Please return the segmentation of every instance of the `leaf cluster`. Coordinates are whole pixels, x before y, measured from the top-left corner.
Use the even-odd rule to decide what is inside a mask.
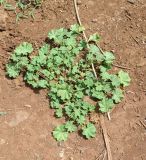
[[[25,81],[34,88],[47,88],[49,92],[48,94],[50,101],[50,105],[54,110],[57,118],[65,117],[67,121],[66,123],[59,126],[54,129],[53,134],[54,138],[58,141],[63,141],[67,139],[69,133],[73,132],[77,130],[77,128],[81,130],[82,135],[88,139],[89,138],[95,137],[96,129],[93,123],[89,122],[87,118],[90,113],[98,110],[103,113],[109,112],[117,103],[121,102],[122,98],[124,97],[123,88],[129,85],[130,81],[129,74],[121,70],[117,73],[111,73],[112,65],[115,58],[114,53],[105,51],[107,52],[102,53],[96,44],[99,40],[99,36],[96,34],[89,36],[88,44],[82,39],[82,34],[84,27],[77,25],[72,25],[70,29],[66,29],[62,28],[61,29],[53,30],[48,33],[48,41],[51,43],[44,43],[36,55],[32,56],[34,50],[32,44],[25,42],[21,44],[14,50],[9,62],[6,66],[7,74],[9,77],[14,78],[18,77],[21,72],[23,72],[24,78]],[[85,101],[85,96],[88,96],[97,103],[95,106]],[[97,72],[98,78],[96,79],[92,70],[92,64],[94,64],[96,72]]]

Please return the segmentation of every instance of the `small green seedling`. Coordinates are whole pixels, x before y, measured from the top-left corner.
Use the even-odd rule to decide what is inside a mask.
[[[4,8],[6,10],[10,11],[14,11],[14,12],[16,15],[16,22],[17,22],[21,19],[25,19],[31,17],[34,19],[35,18],[34,13],[37,8],[41,7],[42,3],[42,0],[16,0],[16,1],[15,5],[13,5],[7,2],[7,0],[0,0],[0,6],[1,4]]]
[[[33,45],[27,42],[24,42],[15,48],[9,61],[7,65],[6,64],[7,75],[12,78],[16,78],[22,73],[23,73],[25,81],[34,88],[44,88],[48,89],[48,94],[50,101],[50,106],[54,109],[56,118],[66,117],[67,122],[61,125],[56,127],[53,132],[54,138],[58,141],[64,141],[68,139],[69,134],[78,130],[81,130],[82,135],[87,139],[95,137],[96,133],[96,129],[94,124],[89,121],[88,117],[91,112],[100,111],[98,112],[104,113],[109,112],[117,103],[121,102],[124,96],[124,87],[128,86],[131,80],[128,74],[121,70],[116,73],[111,73],[113,61],[115,60],[115,55],[111,52],[101,52],[101,51],[96,44],[99,40],[99,36],[96,34],[91,35],[88,42],[84,41],[82,33],[83,33],[84,27],[77,25],[72,25],[70,29],[66,29],[62,28],[57,30],[53,30],[48,33],[48,38],[51,43],[44,43],[38,51],[37,55],[32,54],[34,51]],[[97,103],[95,106],[89,102],[84,101],[86,95]],[[92,70],[92,64],[94,64],[96,72],[98,76],[96,79]]]

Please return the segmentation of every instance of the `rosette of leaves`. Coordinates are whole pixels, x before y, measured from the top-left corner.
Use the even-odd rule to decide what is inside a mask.
[[[69,134],[79,129],[84,137],[88,139],[95,137],[96,133],[96,129],[95,125],[88,120],[88,115],[92,112],[98,111],[104,113],[109,112],[117,103],[121,102],[124,96],[124,87],[128,86],[131,80],[127,72],[121,70],[116,73],[112,73],[112,65],[115,58],[114,54],[111,52],[101,52],[101,51],[96,44],[99,40],[99,36],[96,34],[94,34],[89,37],[88,44],[84,41],[82,33],[84,29],[84,27],[77,25],[72,25],[70,29],[66,29],[62,28],[61,29],[53,30],[48,33],[48,43],[44,43],[40,49],[39,49],[37,55],[35,50],[32,45],[32,44],[25,42],[21,44],[14,50],[10,59],[7,65],[6,64],[7,75],[12,78],[17,78],[22,71],[24,78],[26,82],[34,88],[44,88],[48,89],[48,94],[51,108],[53,108],[55,112],[55,116],[58,118],[64,117],[67,121],[67,122],[56,127],[53,132],[53,137],[58,141],[64,141],[68,139]],[[95,101],[96,105],[94,105],[84,100],[86,96]],[[97,73],[98,77],[96,79],[92,70],[92,64],[94,64]],[[36,54],[31,54],[34,52]]]

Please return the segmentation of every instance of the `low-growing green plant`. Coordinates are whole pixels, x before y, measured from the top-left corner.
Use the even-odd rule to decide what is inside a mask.
[[[34,20],[34,15],[35,9],[40,7],[42,4],[42,0],[16,0],[16,1],[15,5],[11,5],[13,4],[7,2],[7,0],[0,0],[0,6],[1,4],[4,8],[5,9],[10,11],[14,11],[14,12],[16,15],[16,21],[17,23],[20,19],[25,18],[27,18],[32,17]]]
[[[88,116],[91,112],[96,112],[97,110],[102,113],[109,112],[116,104],[120,102],[124,96],[124,87],[128,86],[130,82],[129,74],[121,70],[117,73],[111,73],[112,65],[115,58],[112,52],[107,52],[106,50],[103,54],[96,44],[99,40],[99,36],[96,34],[89,36],[88,44],[83,38],[82,34],[84,27],[74,24],[76,25],[72,25],[70,29],[66,29],[62,28],[57,30],[53,30],[48,33],[48,43],[44,43],[42,47],[39,50],[37,55],[32,54],[34,50],[32,44],[25,42],[21,44],[14,50],[10,59],[7,65],[6,64],[7,75],[12,78],[17,78],[23,71],[24,79],[25,81],[34,88],[47,88],[50,101],[50,105],[54,110],[57,118],[65,117],[67,122],[59,126],[54,129],[53,134],[54,138],[58,141],[64,141],[68,139],[68,134],[73,132],[77,130],[81,130],[82,135],[88,139],[96,136],[96,129],[93,123],[89,121]],[[86,95],[97,103],[96,105],[91,104],[85,100]],[[95,68],[98,78],[95,78],[91,65],[94,64]]]

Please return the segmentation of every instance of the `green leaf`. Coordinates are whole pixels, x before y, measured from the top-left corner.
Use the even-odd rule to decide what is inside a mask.
[[[121,89],[117,88],[112,92],[113,94],[112,99],[116,102],[114,103],[118,103],[122,101],[120,100],[124,97],[123,92]]]
[[[99,68],[101,73],[102,72],[103,73],[108,71],[110,69],[105,65],[103,66],[102,64]]]
[[[18,62],[20,59],[21,58],[14,53],[12,54],[10,59],[14,62]]]
[[[82,125],[84,124],[85,120],[85,116],[82,116],[82,115],[76,119],[77,124]]]
[[[39,76],[37,74],[36,76],[34,72],[27,72],[25,76],[25,80],[38,80]]]
[[[80,108],[76,108],[78,107],[74,108],[72,113],[71,116],[73,119],[76,119],[80,117],[81,116],[81,112]]]
[[[84,95],[82,91],[77,91],[75,94],[76,97],[80,99],[83,98]]]
[[[65,128],[65,125],[60,125],[58,128],[57,126],[53,132],[53,134],[54,138],[58,141],[66,141],[68,137],[68,133]]]
[[[96,33],[92,35],[91,34],[88,41],[90,41],[88,42],[92,41],[97,43],[100,39],[100,36]]]
[[[84,117],[87,116],[88,112],[87,108],[86,110],[82,110],[81,108],[80,112],[82,117],[83,114]],[[79,118],[80,120],[80,117]]]
[[[89,78],[95,79],[95,77],[92,71],[87,71],[85,72],[87,80]]]
[[[75,25],[72,25],[70,29],[73,33],[78,34],[84,31],[86,29],[84,27],[77,24],[73,24]]]
[[[112,52],[104,52],[104,60],[106,64],[112,64],[115,58],[115,57]]]
[[[87,55],[87,59],[91,59],[93,61],[102,62],[104,59],[103,53],[102,55],[100,50],[96,45],[92,44],[90,45],[89,46],[89,53]]]
[[[65,124],[65,128],[67,129],[67,132],[73,132],[77,130],[77,128],[73,123],[73,121],[69,121]]]
[[[82,106],[81,107],[88,112],[94,111],[95,110],[95,106],[87,102],[82,102]]]
[[[48,44],[44,44],[39,50],[39,55],[47,55],[49,51],[50,47]]]
[[[49,83],[45,80],[39,80],[38,82],[38,86],[42,88],[46,88],[48,84]]]
[[[96,133],[96,129],[94,125],[95,124],[89,123],[83,128],[83,132],[82,133],[87,139],[95,137]]]
[[[48,35],[49,39],[54,40],[55,43],[62,44],[64,40],[64,36],[67,34],[67,30],[63,28],[61,28],[57,30],[53,30],[48,33]]]
[[[65,106],[65,113],[70,117],[73,111],[74,106],[75,107],[74,103],[69,102],[69,104],[68,102]]]
[[[70,99],[70,93],[66,90],[61,89],[57,91],[57,96],[59,96],[62,100],[66,100]]]
[[[94,59],[94,55],[89,52],[86,56],[88,61],[89,61],[93,62],[95,58]]]
[[[16,52],[16,55],[27,55],[31,53],[32,53],[33,49],[32,44],[31,44],[27,42],[24,42],[17,47],[16,48],[14,51],[15,54]]]
[[[74,74],[79,72],[78,66],[73,66],[72,71],[73,75]]]
[[[60,56],[54,56],[55,64],[59,65],[62,64],[63,60]]]
[[[100,100],[104,99],[105,98],[105,94],[104,93],[100,91],[96,91],[94,88],[92,91],[92,97],[96,98]]]
[[[85,49],[86,47],[87,49],[87,42],[85,40],[81,40],[78,45],[78,48],[81,50]]]
[[[103,91],[107,93],[111,92],[113,89],[113,88],[110,82],[104,82],[103,84],[104,86]]]
[[[97,91],[102,91],[104,87],[102,83],[98,81],[95,83],[96,92]]]
[[[104,113],[105,113],[111,110],[114,106],[113,100],[111,99],[105,98],[101,101],[99,101],[99,106],[100,106],[99,110]]]
[[[59,108],[55,110],[55,115],[59,118],[63,117],[63,112],[61,107],[59,107]]]
[[[39,75],[36,74],[32,72],[27,71],[29,72],[26,72],[24,79],[24,80],[28,81],[26,82],[34,87],[32,88],[38,88],[38,83],[35,82],[38,82],[39,78]]]
[[[29,63],[29,61],[27,57],[22,57],[20,58],[19,59],[19,60],[17,64],[20,68],[24,68],[22,67],[26,68]]]
[[[59,34],[55,31],[57,30],[53,30],[48,33],[48,37],[51,39],[56,39],[56,38],[58,35]]]
[[[101,62],[105,59],[104,58],[103,54],[99,53],[97,53],[96,56],[96,60],[97,62]]]
[[[73,47],[75,47],[77,43],[76,44],[76,39],[73,37],[69,37],[71,38],[67,38],[65,41],[65,45]]]
[[[110,80],[111,80],[112,85],[115,87],[119,87],[120,85],[120,80],[118,76],[116,75],[112,75]]]
[[[89,50],[91,53],[97,55],[95,54],[100,53],[100,49],[95,45],[94,44],[90,44],[89,46]]]
[[[103,78],[102,79],[106,81],[111,79],[111,75],[107,72],[103,72],[99,75]]]
[[[50,104],[52,108],[56,109],[60,109],[60,104],[58,100],[53,101],[53,99]]]
[[[88,87],[92,87],[94,84],[94,82],[92,78],[87,78],[89,79],[84,80],[84,84]]]
[[[15,66],[13,65],[15,64],[7,64],[6,66],[7,74],[9,77],[14,78],[18,77],[20,73],[20,70]]]
[[[120,82],[124,87],[129,86],[131,80],[128,73],[121,70],[120,70],[118,74],[119,79],[120,77]]]

